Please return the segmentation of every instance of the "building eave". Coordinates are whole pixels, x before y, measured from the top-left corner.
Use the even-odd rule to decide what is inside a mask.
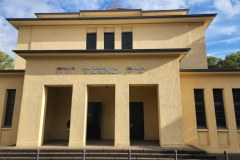
[[[92,25],[99,24],[143,24],[148,23],[146,24],[155,23],[172,23],[176,22],[178,23],[182,22],[184,23],[199,22],[204,23],[205,29],[208,26],[217,14],[194,14],[192,15],[182,15],[160,16],[140,16],[118,17],[87,17],[65,18],[6,18],[6,20],[10,23],[16,28],[20,26],[45,25],[87,25],[94,24]]]
[[[180,61],[190,50],[190,48],[174,48],[172,49],[138,49],[124,50],[120,49],[114,50],[14,50],[15,53],[23,58],[28,59],[26,58],[37,56],[45,57],[48,56],[70,56],[74,57],[78,56],[152,56],[150,55],[159,56],[178,56]]]
[[[197,75],[221,75],[223,74],[228,75],[231,74],[229,75],[233,74],[231,75],[235,74],[233,75],[237,74],[240,75],[240,69],[180,69],[181,76],[182,75],[194,75],[192,76]]]
[[[0,75],[24,75],[25,74],[25,70],[0,70]]]

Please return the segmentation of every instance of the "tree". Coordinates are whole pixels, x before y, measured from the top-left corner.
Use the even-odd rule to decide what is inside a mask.
[[[14,62],[13,58],[9,56],[10,55],[3,53],[5,52],[0,51],[0,70],[8,70],[13,69],[14,64],[12,63]]]
[[[222,58],[218,58],[213,56],[209,56],[207,57],[208,67],[209,69],[216,68],[217,68],[217,65],[224,60],[220,59]]]
[[[240,69],[240,50],[239,52],[233,53],[226,56],[224,60],[220,58],[212,56],[208,56],[207,58],[208,64],[208,68],[211,69],[217,68],[226,69]]]

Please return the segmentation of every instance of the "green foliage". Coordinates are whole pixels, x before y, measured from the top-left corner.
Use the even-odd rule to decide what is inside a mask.
[[[221,58],[219,58],[212,56],[208,56],[207,59],[208,63],[208,67],[209,69],[213,68],[217,68],[216,67],[219,63],[223,61]]]
[[[3,53],[5,52],[0,51],[0,70],[9,70],[13,69],[14,64],[12,63],[14,62],[13,58],[9,56],[10,55]]]
[[[229,55],[226,56],[224,60],[220,58],[212,56],[208,56],[207,58],[208,64],[208,68],[210,69],[214,69],[215,67],[215,69],[219,68],[224,69],[240,69],[240,50],[239,52],[233,53]]]

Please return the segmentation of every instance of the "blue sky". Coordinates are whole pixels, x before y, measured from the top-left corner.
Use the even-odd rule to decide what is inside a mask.
[[[180,9],[190,8],[190,14],[194,14],[217,13],[217,16],[213,22],[206,31],[207,51],[208,55],[217,56],[223,58],[228,54],[233,52],[240,51],[240,0],[119,0],[119,7],[126,8],[130,8],[148,10]],[[12,27],[4,18],[18,18],[35,17],[34,13],[39,12],[77,12],[80,10],[105,9],[112,6],[112,0],[0,0],[0,50],[4,51],[14,57],[15,56],[12,50],[14,50],[16,46],[17,36],[17,30]]]

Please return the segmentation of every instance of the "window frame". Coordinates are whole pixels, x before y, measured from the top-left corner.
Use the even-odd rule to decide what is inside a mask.
[[[213,93],[214,108],[215,112],[216,126],[218,130],[224,129],[228,129],[226,117],[225,105],[224,98],[224,90],[221,88],[213,88]],[[217,98],[220,98],[215,96],[217,96],[214,92],[218,90],[221,91],[221,101],[223,102],[217,101],[216,97]],[[222,117],[219,115],[223,115]],[[221,120],[220,122],[218,121]],[[223,108],[220,108],[221,107]],[[220,124],[221,123],[223,124]]]
[[[205,102],[205,98],[204,93],[205,93],[204,89],[200,88],[194,88],[193,92],[194,94],[194,99],[195,111],[196,119],[197,129],[208,129],[207,118],[206,113]],[[198,102],[196,98],[197,94],[196,96],[196,91],[198,91],[198,90],[202,91],[202,102]],[[204,124],[203,125],[199,124],[199,119],[203,119],[204,120]],[[199,118],[198,115],[200,114],[198,114],[199,112],[203,114],[201,115],[205,115],[204,116],[203,118]],[[197,106],[201,106],[201,108],[202,106],[201,111],[196,110],[200,107],[197,108]]]
[[[93,32],[95,33],[92,32],[91,33],[87,33],[86,38],[86,50],[96,50],[97,48],[97,33]],[[95,35],[95,45],[93,46],[96,46],[92,48],[90,47],[91,48],[87,47],[91,45],[87,45],[90,43],[88,37],[90,35]],[[91,41],[91,40],[90,39],[90,41]]]
[[[133,33],[132,32],[122,32],[122,49],[133,49]],[[126,41],[124,40],[124,35],[127,35],[130,34],[131,35],[130,37],[132,38],[129,40],[130,45],[129,46],[131,46],[129,48],[124,46],[128,46],[127,44],[127,41],[126,44],[124,43]],[[125,45],[124,45],[125,44]]]
[[[115,48],[115,33],[113,32],[104,32],[104,50],[114,50]],[[109,36],[107,40],[107,36],[105,35],[112,35],[112,37],[111,38],[114,38],[112,39],[111,40],[111,45],[112,43],[111,47],[107,47],[110,46],[107,41],[109,40],[110,42],[109,38],[110,40],[110,37]]]
[[[240,130],[240,93],[240,88],[232,88],[232,93],[234,108],[235,119],[237,130]],[[235,97],[238,97],[234,94],[234,90],[238,90],[239,91],[239,95],[238,99],[239,99],[238,101],[235,101]],[[239,107],[237,111],[236,112],[236,107]],[[238,114],[239,116],[239,117],[237,116]],[[236,103],[237,102],[237,105]]]
[[[16,89],[6,89],[5,99],[4,110],[4,114],[2,124],[2,128],[12,128],[14,113],[15,104],[16,98],[16,93],[17,95]],[[14,94],[12,102],[11,101],[9,98],[10,94],[9,96],[9,91],[14,91]],[[10,104],[12,108],[10,108],[12,110],[9,110],[9,109],[10,105],[9,107]],[[9,114],[11,115],[8,115]]]

